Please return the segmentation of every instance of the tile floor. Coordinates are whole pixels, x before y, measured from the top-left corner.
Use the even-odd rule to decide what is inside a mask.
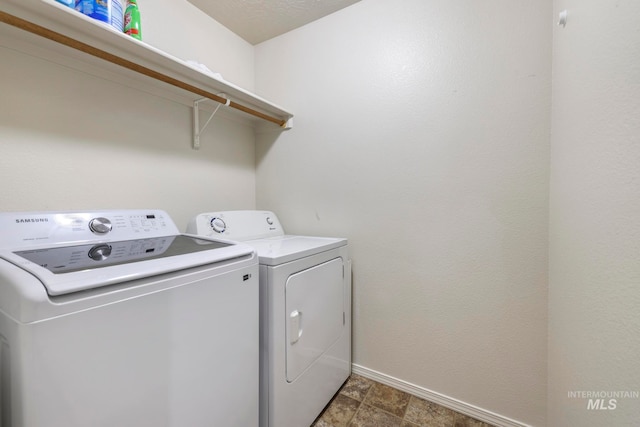
[[[311,427],[491,427],[490,425],[436,404],[353,373],[320,415],[314,422]]]

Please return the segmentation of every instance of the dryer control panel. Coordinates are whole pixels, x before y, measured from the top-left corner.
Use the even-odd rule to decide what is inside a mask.
[[[226,211],[203,213],[198,215],[191,220],[187,228],[187,233],[211,237],[222,237],[237,241],[242,241],[282,236],[284,235],[284,231],[276,215],[270,211],[242,210],[244,211]]]

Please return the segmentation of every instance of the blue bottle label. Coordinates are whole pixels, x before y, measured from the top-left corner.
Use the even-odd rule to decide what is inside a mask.
[[[73,8],[75,5],[75,0],[56,0],[60,3]]]
[[[82,13],[94,19],[104,22],[109,23],[109,9],[108,0],[80,0]]]

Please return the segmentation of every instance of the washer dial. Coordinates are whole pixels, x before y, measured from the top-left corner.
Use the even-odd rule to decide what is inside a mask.
[[[110,220],[106,218],[102,217],[92,219],[89,223],[89,227],[92,232],[96,234],[104,234],[109,233],[112,229],[112,224]]]
[[[90,258],[96,261],[102,261],[106,259],[110,256],[112,250],[111,246],[105,244],[101,244],[95,246],[91,248],[88,254],[89,258]]]

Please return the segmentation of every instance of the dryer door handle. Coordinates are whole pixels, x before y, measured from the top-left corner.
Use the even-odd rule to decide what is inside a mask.
[[[302,326],[302,311],[295,310],[289,314],[289,318],[290,344],[294,344],[300,340],[303,331]]]

